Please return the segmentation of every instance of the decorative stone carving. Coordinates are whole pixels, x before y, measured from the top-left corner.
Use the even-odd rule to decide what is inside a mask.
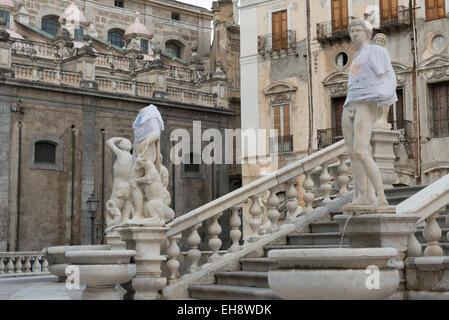
[[[294,98],[294,93],[297,89],[297,87],[285,81],[280,81],[270,85],[267,89],[263,90],[269,104],[275,104],[292,102]]]

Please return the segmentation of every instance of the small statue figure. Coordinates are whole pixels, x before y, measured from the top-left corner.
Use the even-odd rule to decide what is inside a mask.
[[[136,33],[133,33],[131,37],[133,38],[131,40],[127,47],[127,50],[135,50],[140,51],[140,42],[138,38]]]
[[[342,121],[343,134],[351,159],[354,178],[355,192],[352,206],[364,206],[383,207],[388,205],[379,169],[371,156],[371,137],[374,124],[377,118],[378,108],[392,104],[397,101],[396,91],[396,77],[387,50],[381,46],[369,44],[372,33],[372,28],[368,22],[360,19],[355,19],[350,22],[349,29],[351,38],[357,50],[350,69],[348,85],[348,94],[343,108]]]
[[[239,14],[238,1],[240,0],[232,0],[233,6],[233,22],[234,24],[238,24],[239,22]]]
[[[114,179],[111,197],[106,204],[106,208],[108,213],[106,219],[107,229],[109,230],[117,225],[121,225],[128,221],[133,210],[133,207],[131,199],[131,193],[130,176],[132,161],[132,156],[130,153],[132,146],[131,142],[127,139],[123,138],[111,138],[106,143],[106,144],[116,156],[116,160],[113,167],[114,171]]]

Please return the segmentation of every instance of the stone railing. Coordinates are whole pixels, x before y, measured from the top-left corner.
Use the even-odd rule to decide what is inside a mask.
[[[35,42],[26,40],[14,39],[12,46],[12,54],[22,55],[41,58],[47,59],[56,60],[58,56],[59,47],[57,45],[49,44],[41,42]]]
[[[399,214],[415,214],[420,216],[420,220],[418,221],[418,225],[425,223],[423,233],[424,239],[429,243],[424,251],[424,256],[444,256],[444,251],[438,243],[442,236],[442,231],[437,219],[440,213],[449,203],[449,175],[447,175],[431,184],[424,189],[399,204],[396,208],[396,212]],[[421,245],[416,238],[408,240],[410,241],[409,256],[414,257],[420,256],[422,250]],[[448,228],[449,226],[449,215],[447,215],[445,223]],[[449,233],[447,236],[449,241]]]
[[[241,252],[262,250],[267,241],[272,241],[281,236],[292,228],[296,227],[292,224],[300,218],[309,216],[315,213],[318,204],[328,209],[328,204],[335,203],[332,199],[332,183],[338,184],[338,190],[333,198],[347,198],[350,178],[347,163],[346,147],[343,140],[333,145],[279,170],[175,219],[166,225],[168,242],[167,254],[168,258],[167,267],[169,271],[169,286],[163,289],[167,298],[176,292],[179,286],[186,286],[189,282],[198,280],[194,273],[202,271],[212,271],[214,265],[219,266],[225,260],[239,259]],[[227,253],[222,255],[220,249],[222,245],[222,229],[218,220],[226,210],[231,210],[230,221],[230,236],[232,243]],[[243,246],[239,245],[243,235],[240,229],[242,222],[239,212],[246,203],[250,203],[249,210],[249,222],[251,233]],[[187,236],[185,240],[189,248],[185,261],[186,265],[181,267],[181,263],[178,259],[180,251],[178,243],[183,236]],[[298,195],[297,186],[300,176],[305,176],[303,184],[305,209],[298,204]],[[278,194],[281,188],[285,191],[286,199],[286,214],[283,220],[279,211],[280,201]],[[199,262],[202,255],[200,248],[209,247],[211,252],[208,258],[208,262],[200,267]],[[201,243],[207,239],[202,239],[198,231],[201,227],[207,225],[208,240],[206,244]],[[320,170],[319,179],[320,184],[316,188],[312,176]],[[330,174],[328,168],[330,164],[337,165],[334,178]],[[266,198],[267,211],[262,209],[263,198]],[[179,279],[178,275],[180,270],[188,271]],[[324,218],[322,213],[319,218]]]
[[[186,68],[178,67],[174,66],[170,66],[170,67],[167,71],[167,79],[178,80],[186,81],[189,82],[194,81],[194,71]]]
[[[133,81],[129,81],[107,77],[103,77],[97,76],[96,81],[98,85],[98,89],[101,91],[116,93],[133,95],[152,98],[153,96],[154,88],[153,84],[139,82]]]
[[[48,273],[47,268],[48,263],[45,257],[41,252],[0,252],[0,275],[5,274],[11,274],[20,275],[29,273],[38,274]]]
[[[79,73],[67,71],[63,71],[59,69],[44,68],[36,66],[25,65],[21,64],[13,64],[12,66],[16,79],[35,81],[52,84],[72,86],[75,87],[79,87],[82,77],[83,76]]]
[[[126,71],[130,71],[131,63],[131,59],[124,57],[122,57],[111,55],[96,53],[97,58],[96,59],[95,64],[97,67],[101,67],[109,69],[121,70]]]
[[[167,96],[169,100],[171,100],[180,102],[185,103],[197,104],[214,107],[217,100],[216,95],[208,93],[179,88],[167,87]]]

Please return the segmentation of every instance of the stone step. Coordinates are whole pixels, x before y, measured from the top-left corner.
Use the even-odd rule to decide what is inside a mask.
[[[335,249],[340,248],[340,246],[341,245],[270,245],[264,247],[266,253],[267,253],[271,250],[293,249],[318,249],[316,248],[325,249]],[[345,244],[343,246],[342,244],[341,248],[349,248],[349,245]]]
[[[270,264],[268,257],[262,257],[264,258],[244,258],[240,259],[241,266],[241,270],[244,271],[266,272],[270,271],[269,270]],[[271,264],[274,265],[274,263]]]
[[[212,284],[214,285],[193,285],[189,286],[190,296],[195,299],[208,300],[279,300],[280,298],[275,295],[270,289],[264,288],[260,288],[239,286]]]
[[[385,193],[387,197],[392,196],[399,196],[404,195],[408,197],[424,189],[428,185],[419,185],[421,186],[401,187],[400,187],[385,189]]]
[[[310,233],[322,233],[339,232],[339,224],[333,221],[325,221],[321,222],[316,222],[312,223],[309,225],[310,231]]]
[[[268,281],[268,272],[243,271],[235,271],[233,272],[216,272],[215,275],[217,284],[224,285],[241,286],[248,287],[269,288]]]
[[[293,234],[288,236],[287,239],[288,244],[295,245],[339,245],[341,241],[341,236],[340,232],[329,232],[327,233],[315,233]],[[347,237],[343,237],[343,241],[342,244],[348,244],[348,240]]]

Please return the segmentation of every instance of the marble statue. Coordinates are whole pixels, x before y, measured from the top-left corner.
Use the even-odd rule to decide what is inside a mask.
[[[140,42],[138,38],[136,33],[133,33],[132,36],[132,38],[130,42],[127,47],[127,50],[138,50],[138,52],[141,48],[140,47]]]
[[[132,169],[131,170],[131,184],[133,201],[135,213],[133,221],[147,225],[162,225],[173,219],[175,214],[169,206],[171,203],[171,197],[167,190],[168,182],[168,170],[162,164],[162,157],[160,151],[160,134],[164,129],[163,121],[159,112],[153,104],[148,107],[141,109],[137,118],[133,125],[136,138],[134,148]]]
[[[133,210],[133,207],[131,199],[130,175],[132,162],[132,156],[130,153],[132,146],[131,142],[127,139],[123,138],[111,138],[105,143],[115,155],[116,159],[113,167],[114,179],[111,196],[109,200],[106,204],[107,213],[106,220],[107,229],[109,230],[117,225],[121,225],[129,220]]]
[[[349,28],[350,36],[357,50],[350,69],[348,85],[348,94],[343,108],[342,121],[343,134],[352,163],[355,191],[354,198],[351,206],[386,207],[388,203],[385,194],[380,172],[371,155],[372,148],[370,143],[373,127],[377,117],[379,107],[390,105],[397,101],[396,90],[396,79],[387,50],[379,45],[369,45],[372,33],[372,26],[367,22],[360,19],[355,19],[350,22]]]
[[[388,123],[388,115],[390,108],[390,106],[384,106],[378,109],[378,116],[376,121],[374,127],[380,129],[387,129],[387,130],[391,129],[391,124]],[[382,33],[377,33],[373,40],[373,43],[380,46],[385,47],[387,41],[387,37],[386,35]]]

